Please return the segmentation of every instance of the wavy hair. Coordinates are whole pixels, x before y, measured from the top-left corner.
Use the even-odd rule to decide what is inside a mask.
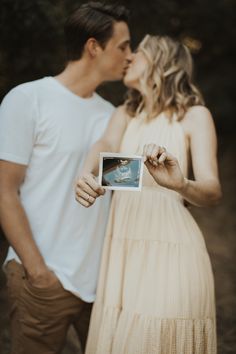
[[[185,45],[166,36],[154,36],[146,35],[140,44],[138,50],[142,51],[146,57],[149,64],[144,73],[140,79],[141,93],[135,89],[129,89],[125,103],[126,109],[130,116],[134,116],[145,110],[149,119],[155,117],[163,112],[167,112],[171,117],[175,112],[177,120],[181,120],[184,116],[189,107],[196,105],[204,105],[204,101],[198,89],[192,82],[192,78],[193,64],[191,55],[189,50]]]

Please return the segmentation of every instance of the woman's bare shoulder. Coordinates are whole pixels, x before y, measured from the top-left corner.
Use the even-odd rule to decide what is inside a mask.
[[[189,108],[184,117],[182,121],[182,123],[186,130],[190,133],[196,129],[202,128],[206,128],[213,124],[213,119],[211,113],[207,107],[199,105],[195,106],[193,106]]]
[[[184,119],[189,120],[187,121],[203,120],[209,119],[213,117],[212,116],[211,113],[207,107],[199,105],[197,105],[189,108],[184,117]]]

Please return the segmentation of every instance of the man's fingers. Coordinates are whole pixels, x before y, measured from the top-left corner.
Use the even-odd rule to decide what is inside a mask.
[[[105,190],[99,185],[95,179],[95,177],[93,175],[89,174],[90,175],[85,175],[84,178],[85,182],[99,195],[103,195],[105,192]]]
[[[84,198],[78,197],[76,194],[76,198],[75,198],[77,202],[84,206],[85,207],[89,207],[90,205],[91,204],[83,199]]]
[[[85,207],[88,207],[95,203],[96,198],[100,196],[101,195],[105,194],[105,190],[96,182],[93,175],[87,174],[89,175],[85,175],[78,179],[75,186],[76,200],[78,202]]]
[[[90,185],[95,192],[99,195],[104,195],[105,193],[105,189],[98,184],[96,180],[92,179],[89,181]]]
[[[89,204],[93,204],[95,201],[96,199],[97,198],[90,195],[84,191],[80,188],[77,187],[76,190],[76,195],[81,198],[85,200],[85,201],[91,203]]]
[[[99,194],[90,187],[84,180],[80,179],[77,183],[76,188],[76,192],[78,187],[79,190],[83,190],[86,193],[90,195],[95,198],[98,197]]]
[[[96,181],[93,181],[91,178],[90,180],[86,179],[79,179],[76,185],[76,189],[77,188],[83,189],[82,190],[90,195],[95,198],[99,196],[100,195],[104,194],[103,189],[98,185]]]

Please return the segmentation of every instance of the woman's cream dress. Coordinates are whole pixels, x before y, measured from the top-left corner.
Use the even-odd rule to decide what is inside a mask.
[[[182,196],[157,184],[144,167],[143,187],[141,192],[121,191],[114,192],[104,248],[96,301],[93,309],[87,346],[86,354],[211,354],[216,353],[214,287],[211,265],[202,234],[192,216],[183,204]],[[164,147],[177,158],[184,174],[187,175],[187,154],[183,129],[180,123],[174,120],[172,123],[163,114],[147,123],[142,116],[132,119],[125,133],[121,148],[122,152],[132,154],[142,154],[143,146],[148,143],[155,143]]]

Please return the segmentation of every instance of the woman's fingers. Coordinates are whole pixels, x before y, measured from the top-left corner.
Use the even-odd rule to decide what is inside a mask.
[[[165,148],[164,147],[160,147],[160,151],[159,149],[160,155],[158,161],[160,164],[163,164],[166,159],[168,154]]]
[[[159,164],[163,164],[167,157],[166,149],[163,147],[159,146],[155,144],[148,144],[144,146],[143,154],[144,156],[144,161],[148,160],[153,166],[157,166]]]
[[[155,151],[156,151],[158,147],[154,144],[149,144],[147,147],[147,154],[148,158],[153,159],[151,158],[155,158]]]
[[[158,158],[160,151],[160,147],[156,145],[152,144],[152,146],[150,148],[150,155],[148,156],[148,160],[155,166],[159,165],[158,164]]]
[[[147,160],[147,159],[152,163],[157,160],[157,157],[159,149],[157,145],[153,144],[148,144],[144,146],[143,155],[145,156],[145,160]]]
[[[173,155],[166,151],[165,153],[166,157],[165,155],[165,161],[170,165],[174,165],[178,164],[178,162],[177,158],[173,156]]]

